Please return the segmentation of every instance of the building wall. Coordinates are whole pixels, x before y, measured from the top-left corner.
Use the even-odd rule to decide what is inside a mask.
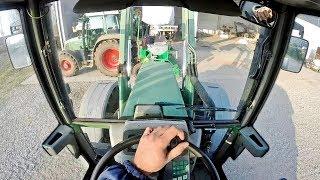
[[[6,10],[4,11],[0,11],[0,37],[12,35],[10,28],[12,26],[17,26],[21,25],[21,23],[18,11],[16,10]]]
[[[320,35],[319,37],[320,31],[320,27],[310,23],[304,20],[299,17],[298,19],[297,17],[295,21],[302,25],[304,28],[304,34],[303,38],[309,41],[309,46],[307,54],[307,59],[314,59],[317,51],[318,47],[320,47]]]
[[[220,15],[204,13],[199,13],[198,16],[198,30],[202,31],[204,30],[208,30],[208,32],[214,32],[218,30],[224,25],[234,27],[234,22],[239,22],[243,23],[248,26],[251,27],[257,31],[260,30],[254,24],[247,21],[239,17],[224,16]]]
[[[61,6],[61,11],[63,22],[63,26],[65,34],[66,40],[67,40],[73,37],[72,26],[74,22],[76,22],[80,15],[73,12],[72,10],[75,5],[76,4],[78,0],[60,0]]]
[[[308,22],[316,26],[320,27],[320,18],[316,16],[312,16],[308,15],[307,16],[303,15],[299,15],[299,18]]]

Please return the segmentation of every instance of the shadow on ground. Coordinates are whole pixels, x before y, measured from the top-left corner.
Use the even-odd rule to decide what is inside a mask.
[[[263,158],[255,158],[246,150],[234,161],[230,159],[224,164],[224,169],[229,179],[279,179],[283,178],[290,179],[297,179],[297,161],[298,151],[296,143],[296,132],[292,117],[294,112],[290,100],[286,91],[276,83],[254,126],[257,130],[268,143],[270,147],[269,151]],[[228,94],[232,107],[236,107],[238,104],[244,88],[247,74],[246,70],[240,69],[232,65],[224,65],[217,69],[203,72],[199,74],[199,79],[219,84]]]
[[[245,67],[249,68],[248,65],[250,65],[250,55],[252,52],[252,51],[247,45],[243,44],[228,44],[224,46],[221,46],[219,49],[223,51],[230,51],[234,49],[238,49],[239,51],[239,53],[233,61],[232,65],[236,65],[240,67]],[[245,55],[244,58],[240,58],[244,56],[242,55]]]

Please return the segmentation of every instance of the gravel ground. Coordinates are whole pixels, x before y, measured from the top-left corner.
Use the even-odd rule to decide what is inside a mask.
[[[320,74],[304,68],[299,74],[290,73],[282,71],[279,76],[276,84],[273,88],[272,92],[256,122],[255,127],[258,131],[265,139],[269,143],[270,151],[262,158],[255,158],[246,150],[239,158],[234,161],[230,160],[225,164],[224,169],[230,179],[278,179],[282,178],[291,179],[320,179],[320,141],[317,140],[320,138],[319,124],[320,102],[319,94],[320,90]]]
[[[29,85],[25,86],[20,86],[10,93],[8,100],[0,105],[0,118],[2,122],[0,125],[0,136],[4,138],[0,138],[0,157],[1,161],[0,166],[0,179],[80,179],[84,174],[84,168],[79,161],[74,159],[67,151],[63,151],[59,156],[51,157],[45,153],[41,146],[43,141],[56,126],[57,122],[41,90],[40,86],[36,85]]]
[[[73,108],[75,115],[78,115],[81,103],[81,100],[84,94],[88,89],[92,83],[88,82],[84,82],[80,83],[69,83],[69,85],[71,92],[69,95],[69,96],[73,103]]]

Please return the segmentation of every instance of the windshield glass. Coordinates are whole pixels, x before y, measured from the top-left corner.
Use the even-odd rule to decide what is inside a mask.
[[[209,88],[211,89],[213,97],[220,93],[220,97],[214,97],[214,99],[224,98],[228,98],[229,102],[222,102],[216,105],[220,107],[237,108],[246,83],[250,68],[252,64],[254,51],[260,34],[259,33],[263,28],[247,21],[239,17],[233,17],[208,14],[199,14],[198,19],[197,38],[198,36],[197,47],[199,80],[210,84]],[[219,92],[213,93],[218,90]]]
[[[118,117],[119,111],[124,113],[126,117],[133,117],[140,113],[135,109],[137,105],[160,105],[165,116],[186,117],[186,110],[180,107],[193,108],[186,95],[190,62],[195,59],[198,78],[201,84],[215,104],[216,108],[221,108],[216,114],[216,119],[229,119],[234,118],[238,106],[246,83],[249,71],[253,61],[254,50],[261,31],[264,29],[239,17],[235,17],[194,12],[178,7],[156,6],[133,7],[118,11],[93,12],[82,14],[71,13],[75,2],[67,0],[52,3],[51,10],[51,23],[57,47],[56,52],[59,59],[59,66],[65,82],[70,89],[69,96],[72,102],[76,117],[97,118]],[[124,93],[116,87],[119,82],[126,81],[129,89]],[[195,101],[200,98],[195,96],[193,104],[202,106],[204,105]],[[126,97],[126,101],[121,101],[122,96]],[[122,75],[127,75],[127,78],[121,79]],[[168,106],[178,106],[172,109]]]

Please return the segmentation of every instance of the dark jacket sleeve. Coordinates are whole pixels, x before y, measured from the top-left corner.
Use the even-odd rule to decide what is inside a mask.
[[[138,170],[130,161],[126,161],[122,164],[118,164],[108,167],[102,172],[98,178],[98,180],[136,180],[144,180],[148,179],[145,175]]]

